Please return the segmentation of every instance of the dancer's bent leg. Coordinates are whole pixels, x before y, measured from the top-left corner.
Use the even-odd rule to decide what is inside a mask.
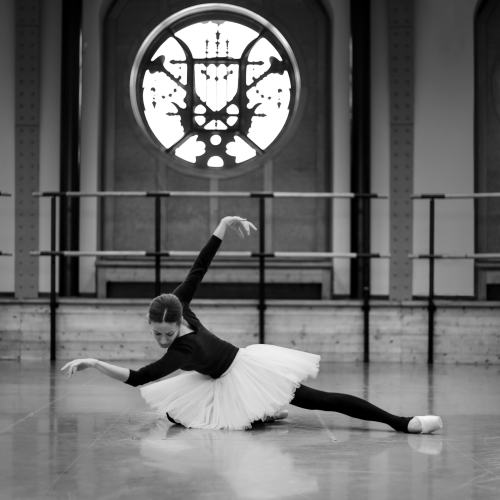
[[[391,414],[360,398],[348,394],[334,393],[322,391],[302,385],[297,388],[294,397],[290,404],[303,408],[338,412],[361,420],[374,421],[384,423],[390,426],[397,431],[402,432],[408,432],[408,424],[413,417],[402,417]]]

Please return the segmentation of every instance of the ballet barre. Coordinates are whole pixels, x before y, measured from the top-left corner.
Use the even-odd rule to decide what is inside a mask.
[[[428,321],[428,364],[433,364],[434,360],[435,313],[436,312],[435,295],[435,260],[442,260],[493,259],[500,259],[500,253],[465,253],[461,254],[441,253],[435,253],[435,203],[437,200],[462,199],[475,199],[500,198],[500,193],[496,192],[489,193],[416,193],[411,196],[412,201],[427,200],[429,203],[429,249],[427,253],[410,254],[409,258],[414,260],[421,259],[429,260],[428,281],[428,295],[427,299]]]
[[[195,257],[199,252],[183,251],[162,251],[161,246],[161,198],[190,197],[252,198],[259,200],[259,252],[220,252],[218,256],[225,257],[257,258],[259,262],[258,297],[259,323],[259,342],[265,343],[265,312],[266,308],[265,285],[265,260],[271,258],[296,259],[306,258],[337,259],[360,259],[367,264],[371,258],[391,258],[386,254],[375,253],[331,252],[265,252],[266,218],[266,200],[277,198],[345,199],[350,200],[361,199],[368,202],[372,199],[388,199],[387,195],[372,193],[333,192],[243,191],[98,191],[91,192],[72,191],[41,191],[32,193],[34,197],[49,197],[51,202],[50,217],[51,222],[50,241],[50,250],[33,251],[30,255],[40,257],[50,257],[50,314],[51,360],[55,360],[56,353],[55,346],[56,312],[57,303],[55,282],[56,268],[56,258],[103,257],[152,257],[155,261],[155,295],[161,294],[161,258],[166,257]],[[80,198],[137,197],[154,198],[154,250],[150,251],[141,250],[127,251],[112,250],[86,251],[71,249],[56,250],[56,231],[57,199],[63,201],[73,197]],[[362,304],[364,319],[364,361],[369,362],[369,329],[370,273],[366,264],[362,268],[363,281]]]
[[[414,194],[410,197],[413,199],[425,199],[429,200],[444,199],[477,199],[496,198],[500,197],[500,193],[496,192],[489,193],[469,193],[471,194],[463,193],[446,194],[442,193],[432,193]]]
[[[431,258],[436,259],[464,260],[473,259],[500,259],[500,253],[487,253],[453,254],[449,254],[445,253],[439,254],[410,254],[410,259],[427,259]]]
[[[158,256],[165,257],[196,257],[200,251],[179,251],[177,250],[156,252],[152,251],[132,250],[128,251],[107,250],[99,251],[78,251],[68,250],[60,251],[40,250],[38,251],[30,251],[30,255],[37,256],[57,256],[80,257],[98,257],[102,256],[107,257],[135,257],[139,256],[146,257]],[[227,257],[231,258],[244,257],[260,257],[262,256],[270,258],[342,258],[351,259],[358,258],[390,258],[390,254],[370,253],[336,252],[289,252],[281,251],[260,253],[262,252],[240,251],[221,251],[217,253],[216,257]]]
[[[159,197],[231,197],[254,198],[337,198],[341,199],[368,198],[388,199],[388,195],[381,195],[374,193],[329,192],[288,192],[256,191],[252,192],[234,191],[215,191],[211,192],[203,191],[99,191],[91,192],[69,191],[64,192],[52,191],[45,191],[41,192],[32,192],[33,196],[38,197],[76,197],[80,198],[87,197]]]

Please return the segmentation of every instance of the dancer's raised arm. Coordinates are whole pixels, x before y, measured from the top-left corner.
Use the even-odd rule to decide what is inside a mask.
[[[228,216],[222,218],[208,241],[199,253],[188,274],[184,281],[172,292],[177,296],[182,303],[189,303],[192,299],[200,282],[201,282],[207,270],[218,250],[228,228],[235,232],[242,238],[251,234],[251,230],[258,230],[252,223],[241,217],[235,216]]]

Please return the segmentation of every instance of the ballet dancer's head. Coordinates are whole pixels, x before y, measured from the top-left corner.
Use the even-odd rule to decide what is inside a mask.
[[[179,335],[182,315],[182,305],[179,299],[174,294],[163,294],[154,298],[150,304],[148,314],[148,319],[152,333],[157,343],[163,348],[168,348]]]

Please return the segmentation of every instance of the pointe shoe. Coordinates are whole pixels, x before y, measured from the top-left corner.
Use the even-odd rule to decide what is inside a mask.
[[[418,434],[429,434],[435,431],[439,430],[443,428],[443,423],[441,417],[434,415],[427,415],[423,416],[414,416],[408,424],[408,432]]]
[[[288,411],[283,409],[279,410],[271,416],[266,417],[262,420],[264,423],[268,423],[287,418],[288,416]]]

